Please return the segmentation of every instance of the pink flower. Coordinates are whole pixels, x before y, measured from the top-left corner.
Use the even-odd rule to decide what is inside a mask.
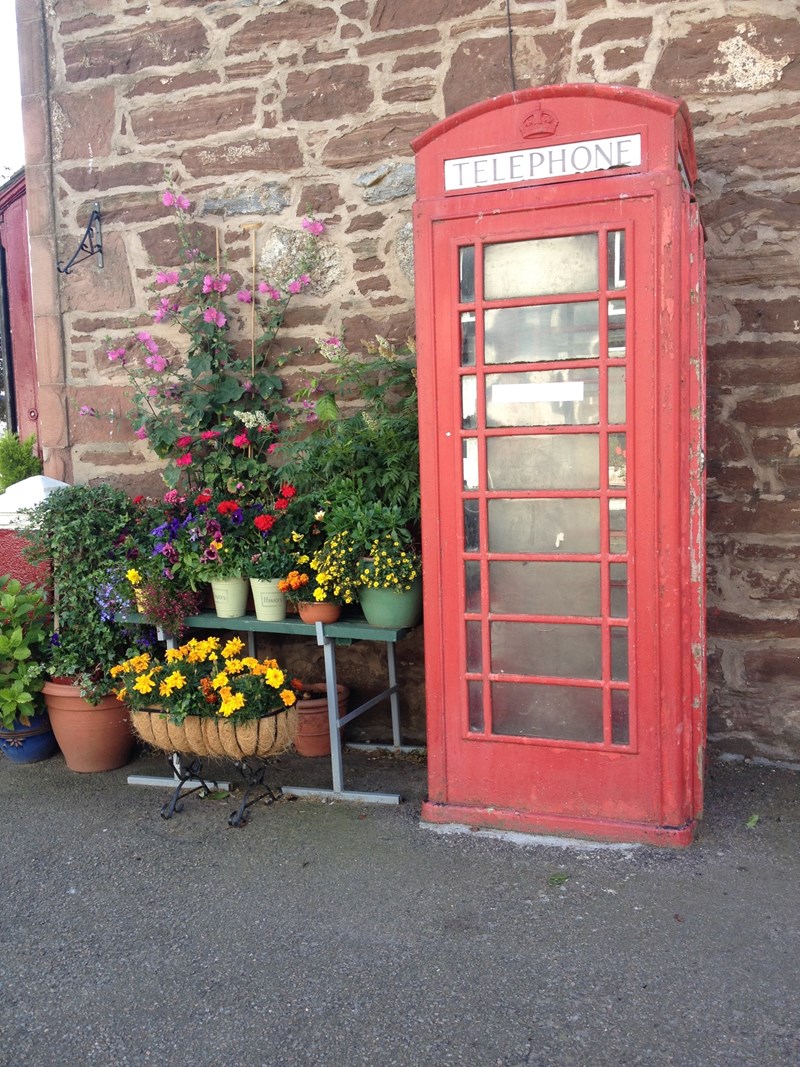
[[[164,503],[171,505],[180,504],[185,502],[185,498],[180,496],[177,490],[173,489],[167,491],[163,496]]]
[[[181,210],[185,211],[189,210],[191,205],[189,200],[185,195],[179,194],[176,201],[177,205]]]
[[[246,290],[239,290],[236,294],[237,300],[243,303],[248,304],[252,302],[252,295],[250,291]]]
[[[207,430],[200,433],[200,438],[204,440],[210,440],[220,436],[220,432],[213,430]]]
[[[289,282],[287,288],[291,294],[297,294],[310,284],[310,278],[306,273]]]
[[[159,306],[153,315],[154,322],[160,322],[170,314],[177,310],[177,306],[171,303],[168,297],[162,297],[160,300]]]
[[[223,293],[227,291],[228,285],[231,279],[231,275],[226,272],[216,277],[210,274],[204,275],[202,293],[207,294],[213,292]]]
[[[162,200],[163,205],[167,207],[171,207],[175,205],[176,201],[175,195],[169,190],[167,190],[163,193]]]
[[[181,467],[185,467],[192,464],[192,457],[190,453],[186,453],[175,460],[176,466]]]
[[[145,364],[150,367],[154,373],[162,373],[168,367],[168,361],[162,356],[156,353],[145,358]]]
[[[278,443],[274,442],[268,446],[267,451],[269,454],[273,453],[276,449],[277,448],[277,444]]]
[[[324,340],[325,345],[335,348],[341,347],[342,343],[341,339],[335,336],[332,336]]]
[[[190,435],[184,435],[177,439],[176,444],[177,448],[186,449],[191,445],[193,441],[193,437]]]
[[[143,425],[134,431],[134,436],[140,440],[146,440],[148,435],[146,429]]]
[[[136,335],[137,340],[143,343],[145,343],[151,340],[151,334],[146,331],[139,331]]]
[[[205,322],[212,323],[221,328],[226,325],[227,319],[223,313],[217,309],[209,305],[204,311],[203,316]]]
[[[152,386],[147,389],[147,395],[150,397],[155,397],[159,395],[159,391],[156,387]]]
[[[258,284],[258,288],[259,292],[266,295],[271,299],[276,301],[281,299],[281,294],[275,287],[271,286],[265,281],[260,281]]]
[[[87,405],[82,405],[79,409],[78,415],[83,416],[96,416],[97,412],[95,408],[91,406]]]
[[[115,361],[119,360],[124,366],[126,359],[126,350],[123,346],[119,348],[106,351],[109,361]]]
[[[246,432],[244,432],[234,437],[233,444],[235,447],[244,448],[248,447],[250,443]]]
[[[319,220],[307,217],[302,219],[302,226],[307,232],[313,236],[318,236],[324,232],[326,228],[324,224]]]
[[[176,271],[159,271],[156,276],[156,284],[168,284],[170,285],[175,284],[179,281],[179,273]]]

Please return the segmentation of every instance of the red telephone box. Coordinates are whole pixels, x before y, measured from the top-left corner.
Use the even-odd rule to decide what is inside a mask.
[[[705,731],[703,416],[704,404],[704,264],[702,232],[692,188],[697,170],[688,112],[683,102],[631,88],[581,84],[520,91],[473,106],[441,122],[416,139],[418,197],[415,216],[429,781],[424,820],[607,839],[688,845],[701,810]]]

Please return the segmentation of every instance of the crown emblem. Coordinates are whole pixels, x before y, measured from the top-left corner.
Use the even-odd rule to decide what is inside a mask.
[[[556,131],[558,124],[558,119],[553,113],[543,109],[540,105],[523,120],[520,130],[523,137],[530,138],[552,135]]]

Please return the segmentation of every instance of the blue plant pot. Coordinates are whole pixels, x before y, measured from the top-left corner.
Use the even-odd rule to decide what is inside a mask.
[[[50,725],[47,713],[43,712],[32,717],[29,726],[24,726],[16,720],[11,730],[0,728],[0,751],[11,761],[25,764],[38,762],[51,757],[58,751],[58,745]]]

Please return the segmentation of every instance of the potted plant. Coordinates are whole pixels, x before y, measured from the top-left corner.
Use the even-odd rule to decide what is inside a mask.
[[[26,535],[31,544],[28,555],[33,563],[50,563],[52,587],[53,613],[47,669],[51,679],[43,687],[51,724],[69,769],[79,771],[109,770],[123,765],[129,758],[133,741],[127,709],[115,697],[109,669],[146,637],[139,628],[133,630],[117,621],[116,614],[127,602],[114,583],[124,558],[123,546],[134,518],[133,503],[123,491],[107,485],[76,485],[55,490],[28,512]]]
[[[27,763],[38,762],[54,754],[57,746],[45,709],[41,693],[45,675],[44,663],[48,650],[47,627],[49,608],[44,591],[32,583],[23,585],[16,579],[6,575],[0,578],[0,751],[14,762]]]
[[[200,756],[227,756],[238,761],[249,756],[265,757],[283,751],[294,740],[297,724],[295,690],[274,658],[261,661],[241,654],[245,644],[236,636],[223,644],[217,636],[204,638],[194,638],[157,656],[146,651],[118,663],[111,670],[119,699],[131,705],[133,727],[144,741],[168,752],[182,752]]]
[[[350,604],[356,602],[356,590],[353,581],[353,549],[346,536],[341,533],[327,537],[322,524],[325,512],[319,511],[307,533],[293,531],[291,536],[295,551],[292,567],[278,585],[287,598],[295,603],[301,620],[307,622],[334,622],[340,617],[342,604]]]

